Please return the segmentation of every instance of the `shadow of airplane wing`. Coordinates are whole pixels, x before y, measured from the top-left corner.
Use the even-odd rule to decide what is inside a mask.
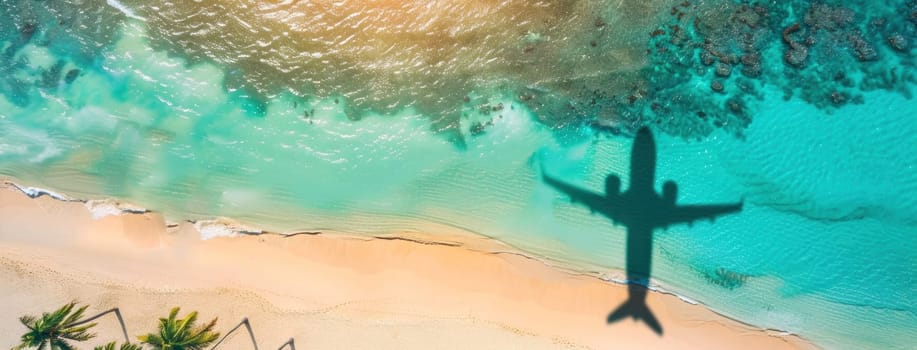
[[[697,220],[708,219],[713,221],[716,217],[736,212],[741,211],[744,201],[733,204],[711,205],[679,205],[670,210],[659,218],[655,226],[666,227],[670,225],[685,223],[690,224]]]
[[[579,203],[587,206],[592,213],[598,212],[604,215],[616,223],[620,222],[611,208],[612,207],[609,202],[609,198],[593,192],[579,188],[549,176],[542,170],[542,178],[545,183],[570,197],[571,203]]]

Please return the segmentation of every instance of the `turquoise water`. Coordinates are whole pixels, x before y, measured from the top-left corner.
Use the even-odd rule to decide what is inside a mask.
[[[367,107],[361,100],[375,97],[337,92],[305,94],[297,88],[259,90],[232,87],[254,68],[182,55],[165,45],[155,28],[157,15],[134,4],[120,5],[130,16],[103,2],[43,12],[22,4],[4,4],[3,30],[0,94],[0,173],[27,185],[44,187],[82,198],[116,197],[166,214],[172,220],[230,217],[274,232],[329,229],[359,233],[378,233],[456,227],[498,239],[538,256],[604,271],[624,268],[624,230],[574,205],[540,182],[537,171],[541,163],[556,176],[599,191],[607,173],[628,174],[631,138],[597,131],[596,123],[545,123],[549,108],[529,103],[508,83],[466,85],[459,98],[441,100],[442,110],[461,114],[443,132],[444,118],[422,102],[397,104],[388,110]],[[738,133],[731,127],[709,128],[699,135],[668,131],[694,111],[672,111],[674,119],[657,127],[657,188],[668,178],[679,182],[679,203],[732,202],[743,196],[747,201],[742,213],[690,227],[677,226],[657,235],[654,283],[747,323],[797,333],[827,348],[909,348],[917,337],[917,130],[917,104],[908,95],[914,85],[903,78],[892,88],[870,88],[860,92],[863,102],[825,107],[804,92],[784,100],[785,91],[775,82],[754,82],[757,96],[741,101],[754,119]],[[32,10],[38,28],[26,40],[19,19]],[[719,99],[697,75],[680,83]],[[904,77],[914,68],[897,61]],[[81,15],[60,14],[83,6]]]

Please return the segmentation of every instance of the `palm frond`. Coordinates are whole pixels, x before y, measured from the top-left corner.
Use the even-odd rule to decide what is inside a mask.
[[[25,326],[31,330],[35,330],[35,329],[34,325],[37,319],[36,317],[29,315],[24,315],[19,318],[20,322]]]
[[[93,350],[142,350],[142,347],[139,345],[125,343],[118,346],[116,342],[113,341],[101,346],[96,346]]]
[[[53,311],[42,313],[41,318],[30,315],[21,316],[19,320],[29,330],[20,337],[21,343],[15,349],[36,348],[40,350],[49,348],[53,350],[70,350],[74,348],[67,340],[84,341],[92,338],[96,335],[89,332],[89,328],[95,327],[95,323],[77,326],[69,326],[73,323],[79,322],[88,306],[78,306],[74,300]]]
[[[208,345],[212,343],[219,337],[219,333],[213,332],[217,319],[214,319],[202,326],[195,326],[198,314],[195,310],[191,312],[183,318],[177,318],[179,307],[171,309],[167,318],[160,318],[158,334],[152,333],[138,337],[142,343],[150,345],[155,349],[160,349],[167,348],[177,350],[198,350],[203,349]]]
[[[50,341],[51,349],[54,350],[73,350],[75,349],[71,344],[66,341],[62,339],[53,339]]]
[[[94,347],[93,350],[115,350],[116,342],[112,341],[114,342],[107,343],[107,344]]]
[[[61,336],[66,339],[74,340],[79,341],[85,341],[92,338],[96,335],[87,331],[96,325],[96,323],[91,323],[89,324],[83,325],[75,327],[64,328],[60,330]]]
[[[72,324],[78,322],[83,316],[85,312],[89,305],[85,305],[80,307],[75,311],[66,315],[62,323],[66,325]]]

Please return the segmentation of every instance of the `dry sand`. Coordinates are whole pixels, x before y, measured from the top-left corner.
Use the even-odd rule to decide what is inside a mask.
[[[335,233],[303,234],[287,237],[271,234],[202,240],[190,222],[171,227],[156,213],[115,215],[95,220],[83,203],[58,201],[45,196],[33,200],[7,183],[0,188],[0,348],[15,345],[25,328],[18,323],[18,315],[47,312],[73,299],[90,305],[90,313],[120,306],[132,337],[153,330],[157,319],[174,306],[199,311],[202,318],[219,317],[218,329],[226,331],[244,317],[250,318],[261,349],[274,349],[293,336],[298,349],[632,349],[636,348],[719,349],[805,349],[816,348],[799,337],[758,329],[719,315],[701,305],[691,305],[671,295],[650,292],[647,303],[664,328],[664,336],[658,336],[641,323],[626,319],[610,325],[605,323],[606,315],[626,299],[626,287],[564,270],[514,252],[500,243],[472,236],[394,238],[362,237]],[[118,339],[117,321],[113,317],[100,319],[94,344]],[[240,333],[225,342],[223,349],[252,349],[247,337]]]

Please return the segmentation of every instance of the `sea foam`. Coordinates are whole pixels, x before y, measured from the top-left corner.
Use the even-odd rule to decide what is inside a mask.
[[[133,10],[117,0],[106,0],[107,4],[112,7],[118,10],[126,16],[137,20],[146,21],[146,19],[135,14]]]
[[[234,237],[240,235],[260,234],[264,232],[259,229],[249,227],[227,218],[216,218],[218,219],[206,220],[198,220],[193,222],[193,225],[200,234],[201,239],[205,240],[220,237]]]
[[[46,195],[54,199],[62,201],[72,201],[72,199],[67,196],[54,191],[36,187],[24,186],[14,183],[10,183],[17,189],[31,198],[37,198]]]
[[[98,219],[110,216],[116,216],[126,214],[141,214],[149,212],[147,209],[137,206],[109,199],[103,200],[87,200],[84,205],[88,209],[89,209],[94,219]]]

